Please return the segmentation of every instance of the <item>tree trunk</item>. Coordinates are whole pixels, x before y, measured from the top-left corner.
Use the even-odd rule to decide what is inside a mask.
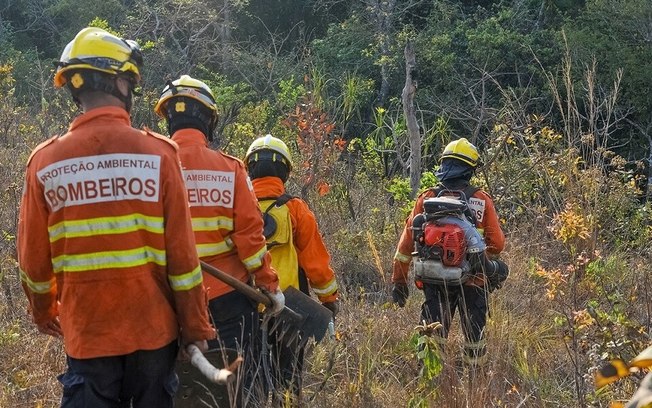
[[[408,39],[404,52],[406,64],[406,76],[405,85],[402,92],[402,97],[403,109],[406,120],[410,149],[410,177],[411,197],[414,198],[419,190],[421,171],[421,137],[415,112],[414,99],[416,93],[417,83],[413,78],[413,74],[416,65],[414,49],[410,41]]]
[[[229,51],[232,41],[232,6],[231,4],[232,0],[225,0],[221,11],[222,21],[219,25],[219,36],[221,56],[223,66],[229,67],[231,63],[230,58],[231,52]]]
[[[377,106],[384,106],[387,100],[390,90],[391,62],[390,64],[391,48],[391,42],[394,35],[393,23],[395,18],[395,11],[397,0],[368,0],[366,4],[369,10],[375,29],[379,43],[381,84],[377,101]]]

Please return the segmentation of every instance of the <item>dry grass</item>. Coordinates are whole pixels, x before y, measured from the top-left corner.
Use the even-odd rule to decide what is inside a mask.
[[[0,407],[51,407],[58,406],[62,389],[55,377],[65,370],[65,355],[61,341],[38,333],[27,314],[27,307],[25,299],[21,298],[13,304],[6,303],[4,298],[0,305],[1,317],[0,321],[0,385]],[[12,287],[19,296],[17,279],[13,279]],[[4,275],[5,280],[12,279]]]
[[[355,248],[343,241],[326,243],[333,249],[333,261],[337,265],[340,282],[345,281],[345,273],[353,276],[343,294],[343,309],[337,320],[338,339],[327,339],[308,352],[304,385],[304,407],[445,407],[449,408],[486,407],[558,407],[577,406],[574,371],[567,347],[566,332],[554,323],[561,305],[546,298],[544,284],[532,274],[531,260],[535,258],[561,262],[558,246],[552,244],[545,233],[536,234],[537,226],[532,223],[510,230],[506,259],[512,272],[505,286],[491,295],[487,334],[490,359],[483,372],[472,377],[458,365],[462,341],[458,318],[454,322],[443,372],[431,383],[425,385],[420,378],[416,352],[410,344],[419,316],[422,294],[413,287],[406,308],[397,308],[390,302],[388,276],[393,243],[382,235],[374,245],[377,251],[364,251],[371,235],[358,233],[353,239],[359,244]],[[3,264],[0,332],[0,407],[57,407],[62,389],[55,378],[65,370],[64,351],[60,341],[39,334],[30,321],[25,300],[19,285],[15,262],[7,255]],[[629,396],[634,383],[623,384],[612,394],[595,394],[592,388],[588,356],[580,368],[585,376],[586,396],[593,407],[605,406],[608,400]],[[637,280],[624,275],[618,278],[623,285],[630,285],[634,294],[638,294]],[[378,265],[385,265],[383,277],[378,272]]]
[[[596,393],[591,375],[600,361],[614,356],[633,357],[652,336],[650,313],[652,268],[649,264],[650,211],[642,211],[627,183],[611,180],[602,164],[587,169],[577,165],[580,158],[572,147],[581,143],[571,138],[585,132],[566,129],[560,143],[555,132],[526,123],[526,134],[516,135],[509,127],[497,128],[494,144],[511,150],[488,170],[501,215],[506,218],[508,248],[504,253],[512,274],[502,289],[491,295],[487,334],[490,359],[483,372],[472,376],[458,365],[462,342],[459,321],[455,320],[441,374],[428,384],[420,378],[416,351],[410,343],[418,320],[422,294],[414,288],[405,309],[390,304],[389,268],[404,221],[403,205],[390,200],[380,180],[364,177],[364,168],[353,176],[340,170],[332,182],[342,190],[310,201],[318,219],[342,287],[343,309],[337,320],[338,339],[328,339],[308,352],[304,385],[304,407],[405,407],[414,408],[437,407],[455,408],[486,407],[606,407],[611,400],[627,398],[635,387],[635,379]],[[67,117],[54,124],[45,111],[40,119],[21,131],[13,129],[12,143],[0,149],[0,183],[5,187],[0,215],[0,287],[0,407],[58,407],[62,389],[55,378],[65,370],[65,355],[60,341],[39,334],[31,322],[19,283],[15,255],[16,215],[24,162],[32,147],[54,128],[63,126]],[[575,246],[554,238],[547,228],[567,203],[576,203],[577,215],[587,217],[591,235]],[[573,271],[557,283],[565,293],[547,293],[546,282],[535,273],[535,264],[549,270]],[[578,262],[578,256],[599,260],[592,270]]]
[[[631,381],[597,394],[593,388],[590,374],[599,360],[611,356],[611,352],[633,353],[633,343],[615,344],[646,325],[631,325],[646,320],[646,309],[635,302],[650,298],[642,277],[651,275],[645,252],[613,255],[622,260],[622,267],[603,270],[601,279],[586,280],[575,298],[551,299],[546,297],[545,283],[533,273],[533,261],[542,261],[548,268],[568,266],[569,259],[562,252],[563,247],[546,230],[551,220],[545,216],[525,217],[520,225],[512,221],[508,229],[508,246],[505,257],[512,271],[505,287],[491,295],[487,334],[490,359],[483,372],[472,377],[458,365],[462,341],[458,318],[454,322],[443,372],[430,384],[420,379],[416,352],[410,342],[418,322],[422,293],[413,288],[406,308],[396,308],[390,301],[389,269],[402,219],[398,209],[387,204],[360,200],[359,214],[372,214],[356,223],[346,223],[346,217],[328,212],[328,201],[314,203],[342,287],[343,309],[337,320],[338,339],[328,339],[308,352],[304,385],[304,407],[460,407],[578,407],[578,388],[588,407],[607,407],[608,401],[629,396],[636,382]],[[30,321],[24,296],[19,284],[12,237],[15,232],[16,201],[15,190],[8,189],[2,215],[3,229],[6,234],[2,247],[0,311],[0,407],[55,407],[59,405],[61,388],[55,377],[66,369],[64,351],[60,341],[39,334]],[[557,318],[586,308],[589,300],[597,301],[602,309],[614,315],[605,316],[604,329],[595,324],[588,328],[574,327],[578,339],[572,351],[567,327],[558,323]],[[632,302],[628,304],[605,298],[614,287]],[[20,179],[18,167],[4,173],[5,181]],[[371,211],[370,206],[383,206],[380,211]],[[362,187],[356,194],[369,194]]]

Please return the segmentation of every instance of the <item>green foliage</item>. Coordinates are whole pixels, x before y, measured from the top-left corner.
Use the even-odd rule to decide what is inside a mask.
[[[490,72],[499,69],[504,65],[509,66],[518,61],[528,60],[523,53],[529,53],[530,41],[530,37],[525,34],[518,32],[512,23],[516,17],[513,9],[501,9],[495,15],[483,20],[478,23],[477,27],[470,29],[465,33],[468,41],[468,50],[470,58],[478,63],[485,62],[484,69]]]
[[[424,383],[429,383],[440,375],[444,366],[440,348],[433,338],[425,334],[415,333],[410,340],[410,344],[416,352],[416,356],[421,364],[420,377]]]
[[[617,1],[599,0],[588,0],[585,11],[566,24],[565,28],[570,46],[578,52],[578,64],[588,64],[593,58],[597,58],[599,70],[604,72],[605,86],[618,69],[624,69],[623,90],[624,103],[628,104],[636,113],[637,118],[650,122],[649,113],[652,108],[652,85],[649,80],[649,73],[652,68],[652,50],[649,46],[649,26],[652,19],[652,3],[646,0],[621,0]]]
[[[409,178],[396,177],[391,180],[388,190],[396,200],[402,202],[409,201],[411,191]],[[438,180],[436,176],[433,172],[425,172],[421,174],[420,187],[420,191],[436,186],[438,184]]]
[[[351,154],[358,154],[361,166],[365,169],[365,174],[374,179],[378,179],[382,178],[384,173],[383,162],[384,157],[382,151],[385,148],[382,146],[378,146],[376,140],[372,138],[360,139],[362,138],[354,138],[349,143],[347,149]]]
[[[400,202],[409,202],[411,193],[410,183],[408,178],[400,177],[394,177],[390,182],[388,188],[388,192],[390,192],[394,198],[396,200]]]
[[[280,90],[277,96],[278,101],[282,110],[286,111],[294,108],[300,99],[305,96],[306,92],[306,87],[302,84],[297,84],[295,78],[291,77],[290,79],[286,80],[281,80],[279,84],[279,88]]]
[[[420,191],[422,191],[426,189],[431,188],[437,185],[439,181],[435,174],[432,172],[428,171],[423,173],[422,173],[420,181]]]
[[[96,17],[91,21],[89,22],[88,26],[90,27],[94,27],[102,29],[116,36],[121,37],[123,37],[121,33],[111,28],[107,20],[97,17]]]
[[[374,77],[375,71],[372,58],[363,51],[373,42],[372,34],[360,15],[354,14],[344,21],[331,24],[325,37],[316,39],[312,43],[313,50],[317,58],[333,78],[342,78],[346,72],[355,69],[356,74],[366,77]]]
[[[652,239],[652,208],[641,202],[649,164],[639,161],[650,154],[647,140],[652,110],[650,27],[652,4],[648,0],[456,1],[406,2],[385,16],[371,14],[372,2],[361,3],[242,0],[234,2],[93,0],[82,5],[72,0],[13,0],[0,10],[0,156],[4,206],[0,214],[0,258],[3,262],[1,306],[10,299],[18,203],[25,161],[30,149],[50,135],[62,132],[78,112],[67,91],[52,89],[52,64],[68,41],[87,24],[136,37],[145,51],[143,96],[136,99],[132,115],[134,125],[156,126],[152,109],[166,80],[186,73],[206,81],[215,92],[220,114],[220,146],[240,159],[253,139],[270,132],[288,143],[297,167],[287,187],[295,194],[318,179],[320,188],[305,189],[336,266],[361,264],[374,289],[347,292],[350,315],[337,320],[343,332],[333,378],[311,397],[339,405],[374,406],[522,406],[551,400],[563,405],[604,406],[606,396],[592,391],[586,377],[604,358],[632,356],[648,339],[649,244]],[[460,136],[474,138],[486,163],[473,179],[493,196],[509,240],[506,257],[515,272],[504,289],[493,295],[491,336],[501,327],[504,331],[498,353],[491,370],[500,378],[476,401],[472,390],[453,387],[445,394],[433,385],[445,377],[445,362],[428,337],[416,335],[408,343],[401,337],[418,311],[354,303],[372,293],[386,303],[389,267],[406,215],[413,207],[408,179],[403,177],[409,153],[400,92],[403,86],[403,45],[410,38],[416,50],[417,115],[423,138],[423,169],[421,190],[436,185],[437,158],[445,142]],[[9,322],[0,329],[0,346],[15,347],[27,337]],[[382,68],[390,82],[386,103],[376,107]],[[31,394],[24,393],[15,400],[0,399],[3,406],[37,405]],[[423,367],[420,380],[415,380],[413,350]],[[567,41],[573,61],[568,64],[561,55]],[[620,69],[623,74],[617,93],[610,90]],[[352,275],[356,270],[343,267],[338,278]],[[52,400],[52,386],[44,391],[43,400]],[[7,371],[23,372],[24,361]],[[597,69],[587,71],[595,58]],[[49,370],[59,373],[61,364]]]
[[[81,29],[90,24],[97,24],[100,28],[119,27],[127,16],[127,10],[122,1],[116,0],[88,0],[81,7],[78,1],[71,0],[46,1],[41,11],[43,15],[39,16],[31,14],[37,10],[26,8],[24,18],[28,20],[34,19],[35,23],[34,29],[45,35],[33,39],[42,46],[43,50],[47,52],[46,56],[57,57],[63,48]]]
[[[216,103],[221,114],[225,114],[229,111],[234,109],[236,110],[246,103],[255,99],[253,90],[248,84],[241,82],[233,83],[225,75],[212,71],[205,67],[201,66],[198,69],[198,78],[202,79],[210,87],[214,94]]]
[[[0,327],[0,347],[5,347],[19,342],[21,337],[20,330],[20,326],[18,322],[13,322],[5,327]]]
[[[349,72],[346,73],[342,80],[341,88],[342,110],[342,119],[345,124],[355,117],[358,121],[361,120],[360,112],[370,102],[373,94],[374,80],[363,78]]]
[[[273,120],[272,114],[273,110],[269,102],[265,100],[258,103],[246,103],[240,110],[236,121],[226,127],[221,138],[221,145],[228,153],[237,157],[243,158],[250,144],[258,137],[269,133],[270,124]]]
[[[409,214],[413,207],[415,200],[410,199],[411,193],[410,182],[409,178],[403,177],[395,177],[391,179],[390,178],[387,190],[401,207],[401,212],[405,215]],[[425,172],[421,174],[420,187],[420,192],[435,186],[438,184],[438,180],[434,173],[430,172]]]

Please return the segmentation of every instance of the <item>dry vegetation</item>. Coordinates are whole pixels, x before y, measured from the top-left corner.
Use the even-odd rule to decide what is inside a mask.
[[[615,355],[628,360],[650,342],[651,285],[650,244],[652,237],[650,206],[641,199],[636,171],[603,147],[611,126],[608,102],[589,95],[584,102],[597,108],[593,123],[586,122],[570,99],[557,94],[558,110],[572,114],[558,130],[541,117],[525,117],[516,109],[505,108],[504,121],[496,125],[487,145],[488,166],[477,179],[494,195],[509,240],[505,256],[512,273],[504,288],[491,295],[488,331],[490,361],[484,372],[472,377],[456,361],[461,352],[461,336],[457,320],[444,360],[419,361],[416,354],[417,322],[422,295],[413,287],[407,307],[398,309],[389,302],[389,269],[408,201],[388,192],[388,182],[374,178],[373,161],[366,156],[366,167],[353,172],[341,161],[334,163],[327,174],[318,169],[331,188],[327,194],[311,196],[311,204],[317,214],[343,289],[343,310],[336,323],[337,339],[329,339],[310,350],[303,397],[309,407],[605,407],[612,401],[630,396],[638,379],[634,378],[596,392],[591,373],[605,360]],[[37,333],[30,320],[18,278],[15,251],[16,214],[24,164],[30,149],[46,135],[56,132],[66,121],[48,122],[49,110],[33,116],[21,115],[9,93],[0,92],[0,127],[6,136],[0,145],[1,181],[4,188],[1,210],[0,277],[3,291],[0,295],[0,407],[58,407],[61,389],[55,377],[65,369],[64,351],[60,342]],[[431,378],[420,375],[421,364],[443,365]]]

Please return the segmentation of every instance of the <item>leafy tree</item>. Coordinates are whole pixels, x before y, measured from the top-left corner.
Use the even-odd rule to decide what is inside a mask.
[[[621,127],[608,144],[631,159],[641,158],[640,152],[652,149],[652,144],[648,139],[652,125],[652,84],[648,75],[652,70],[652,33],[650,29],[652,22],[652,3],[646,0],[619,0],[615,1],[597,0],[588,0],[585,12],[570,21],[565,28],[568,35],[569,48],[576,54],[580,64],[587,65],[595,57],[598,72],[596,93],[611,85],[611,79],[618,70],[622,69],[622,90],[619,105],[620,115],[626,117],[631,126]],[[633,139],[629,146],[623,146],[629,138]]]

